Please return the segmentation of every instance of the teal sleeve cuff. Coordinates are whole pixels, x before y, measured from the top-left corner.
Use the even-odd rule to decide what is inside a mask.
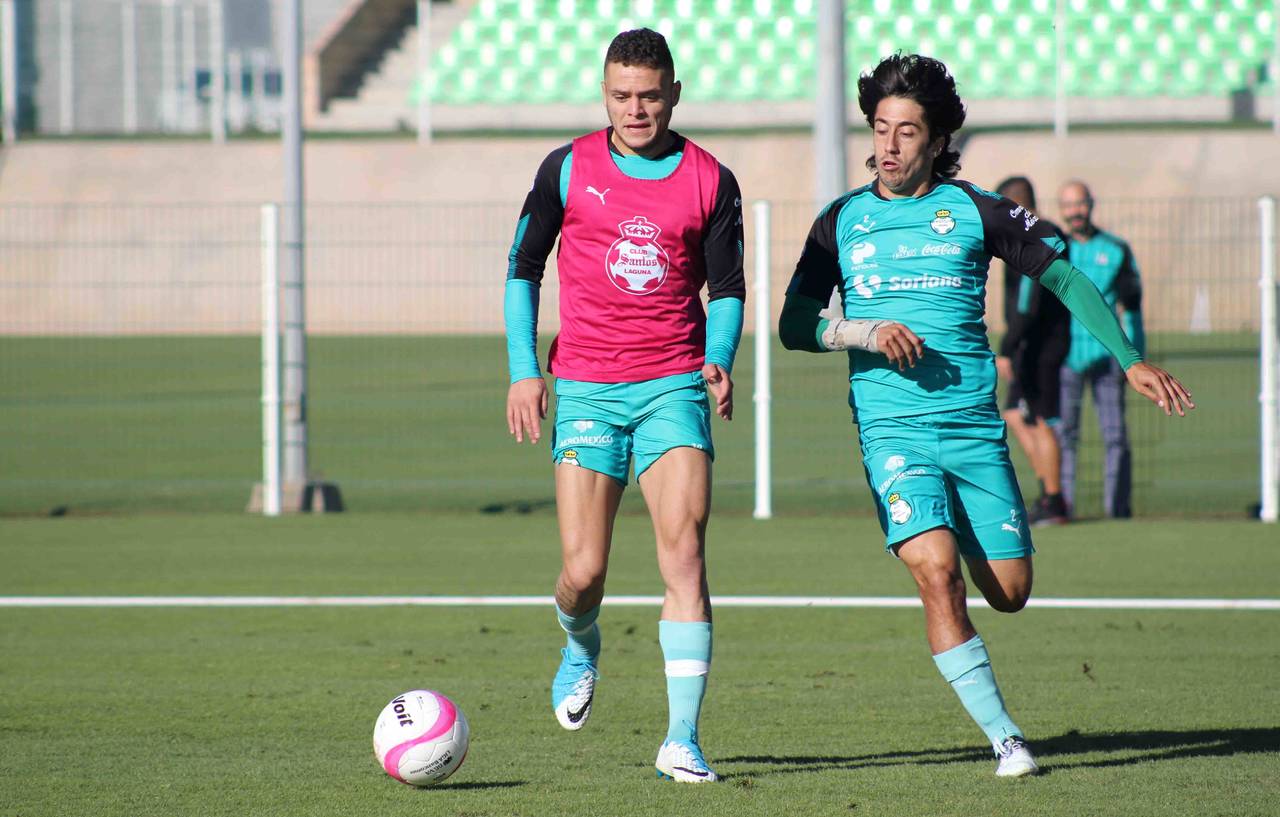
[[[506,281],[504,303],[504,316],[507,344],[510,382],[541,376],[536,350],[539,285],[527,280],[513,278]]]
[[[1060,258],[1052,263],[1040,278],[1041,283],[1058,297],[1079,322],[1101,342],[1126,370],[1142,360],[1142,356],[1134,347],[1126,336],[1115,313],[1090,279],[1065,260]]]
[[[705,363],[719,365],[731,374],[741,337],[744,317],[744,301],[733,297],[724,297],[709,302],[706,329]]]
[[[788,295],[785,300],[779,321],[779,337],[785,349],[814,352],[824,352],[828,351],[822,341],[822,335],[830,322],[820,317],[820,313],[827,305],[813,298],[801,295]]]

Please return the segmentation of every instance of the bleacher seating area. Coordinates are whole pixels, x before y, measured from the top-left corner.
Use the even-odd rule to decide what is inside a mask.
[[[619,30],[646,25],[668,36],[687,99],[780,102],[811,99],[814,90],[816,0],[481,0],[434,57],[429,89],[433,102],[445,104],[580,103],[598,100],[603,55],[608,42]],[[1265,93],[1270,82],[1266,69],[1276,35],[1271,0],[1067,0],[1064,66],[1067,95],[1078,97],[1220,97],[1246,89]],[[1054,29],[1056,0],[860,0],[846,5],[847,59],[850,82],[884,56],[897,50],[930,54],[947,62],[967,99],[1054,97],[1057,44]]]

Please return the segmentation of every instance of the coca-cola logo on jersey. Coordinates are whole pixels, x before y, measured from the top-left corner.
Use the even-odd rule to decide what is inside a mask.
[[[633,295],[647,295],[659,289],[666,278],[669,266],[668,254],[656,240],[662,229],[642,216],[635,217],[618,225],[622,236],[611,245],[605,259],[606,271],[609,278],[618,289]]]

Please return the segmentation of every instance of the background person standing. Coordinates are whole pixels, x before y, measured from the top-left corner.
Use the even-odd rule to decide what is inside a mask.
[[[1061,422],[1059,426],[1062,460],[1061,475],[1063,492],[1069,510],[1074,514],[1080,415],[1086,385],[1092,392],[1105,451],[1104,468],[1103,509],[1106,516],[1116,518],[1132,517],[1132,459],[1125,416],[1125,374],[1116,360],[1077,318],[1071,320],[1070,348],[1061,371]],[[1142,290],[1137,265],[1129,245],[1118,236],[1098,228],[1091,219],[1095,201],[1085,182],[1074,180],[1063,185],[1059,194],[1059,209],[1069,233],[1069,257],[1072,265],[1083,272],[1097,287],[1110,307],[1122,309],[1121,323],[1126,335],[1141,355],[1147,354],[1141,311]]]

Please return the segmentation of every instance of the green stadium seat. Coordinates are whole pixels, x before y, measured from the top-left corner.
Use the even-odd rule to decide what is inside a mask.
[[[590,102],[596,100],[604,43],[623,25],[649,25],[669,36],[681,75],[695,79],[684,92],[689,99],[781,100],[808,99],[813,93],[816,0],[480,0],[434,56],[429,86],[434,100],[459,103],[546,101]],[[1221,95],[1244,86],[1261,87],[1258,68],[1269,59],[1275,34],[1270,0],[1066,0],[1068,93],[1092,96]],[[850,6],[845,18],[850,79],[893,51],[929,53],[947,61],[970,99],[1042,97],[1054,95],[1057,0],[874,0]]]

